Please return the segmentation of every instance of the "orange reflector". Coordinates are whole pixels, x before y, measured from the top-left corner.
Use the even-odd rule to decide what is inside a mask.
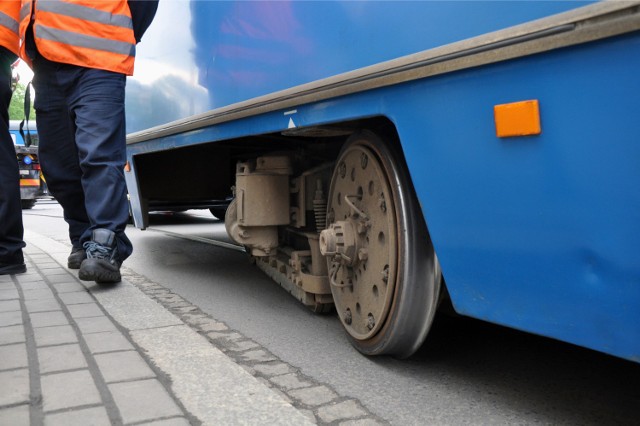
[[[494,113],[496,129],[496,133],[498,137],[507,137],[531,135],[537,135],[541,133],[539,106],[538,100],[529,100],[524,101],[494,106]]]
[[[40,183],[39,179],[20,179],[20,186],[39,186],[40,184]]]
[[[126,161],[124,168],[125,173],[126,172],[130,172],[131,171],[131,167],[129,161]]]

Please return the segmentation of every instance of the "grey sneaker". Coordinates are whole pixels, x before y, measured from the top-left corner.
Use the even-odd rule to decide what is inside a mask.
[[[69,256],[68,257],[68,268],[73,269],[79,269],[83,261],[83,260],[87,258],[86,250],[81,247],[73,247]]]
[[[120,271],[121,261],[119,260],[117,247],[115,233],[107,229],[95,229],[92,233],[92,240],[84,243],[83,246],[85,248],[87,258],[82,262],[79,272],[79,279],[86,281],[94,281],[98,283],[116,283],[121,281],[121,275]]]

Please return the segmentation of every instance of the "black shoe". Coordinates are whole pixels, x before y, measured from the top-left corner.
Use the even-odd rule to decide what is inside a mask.
[[[86,281],[94,281],[98,283],[116,283],[121,281],[121,277],[120,270],[121,262],[118,257],[117,244],[116,245],[115,233],[107,229],[95,229],[92,233],[92,240],[84,243],[83,246],[85,248],[87,257],[81,264],[79,272],[79,279]]]
[[[68,257],[68,268],[73,269],[79,269],[83,261],[87,256],[85,249],[81,247],[73,247],[69,256]]]
[[[24,273],[26,272],[26,265],[23,263],[0,263],[0,275],[10,275]]]

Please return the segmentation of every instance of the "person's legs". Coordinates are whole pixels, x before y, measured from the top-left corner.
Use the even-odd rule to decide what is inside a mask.
[[[120,281],[119,265],[132,253],[132,245],[125,233],[129,215],[126,186],[124,176],[124,166],[126,158],[124,99],[126,77],[121,74],[93,69],[83,69],[70,97],[72,116],[76,126],[75,139],[82,171],[82,185],[84,192],[86,209],[91,225],[91,241],[86,242],[88,259],[83,262],[79,275],[81,279],[107,282]],[[101,246],[116,249],[107,254],[99,250],[92,254],[90,249]]]
[[[22,249],[25,245],[23,238],[23,229],[19,181],[19,169],[14,145],[8,129],[9,123],[8,108],[11,97],[11,80],[10,59],[5,57],[0,51],[0,275],[25,272],[26,268],[24,264]]]
[[[74,138],[75,126],[71,118],[66,97],[73,78],[73,69],[62,65],[50,62],[38,57],[34,62],[34,70],[35,76],[33,82],[36,93],[35,107],[37,114],[39,141],[39,153],[42,169],[50,191],[63,208],[65,221],[69,224],[69,236],[74,249],[82,248],[82,242],[90,239],[90,221],[85,208],[85,197],[81,181],[82,175]]]

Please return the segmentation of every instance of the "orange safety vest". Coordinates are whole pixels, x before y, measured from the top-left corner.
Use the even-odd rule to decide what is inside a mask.
[[[22,7],[20,13],[20,38],[22,42],[19,55],[31,66],[25,50],[25,39],[27,30],[32,20],[34,24],[34,38],[39,54],[51,61],[111,71],[129,75],[133,75],[136,42],[134,35],[131,13],[126,0],[58,0],[54,1],[22,0]]]
[[[0,0],[0,45],[11,51],[17,55],[19,52],[19,20],[21,1],[19,0]]]

